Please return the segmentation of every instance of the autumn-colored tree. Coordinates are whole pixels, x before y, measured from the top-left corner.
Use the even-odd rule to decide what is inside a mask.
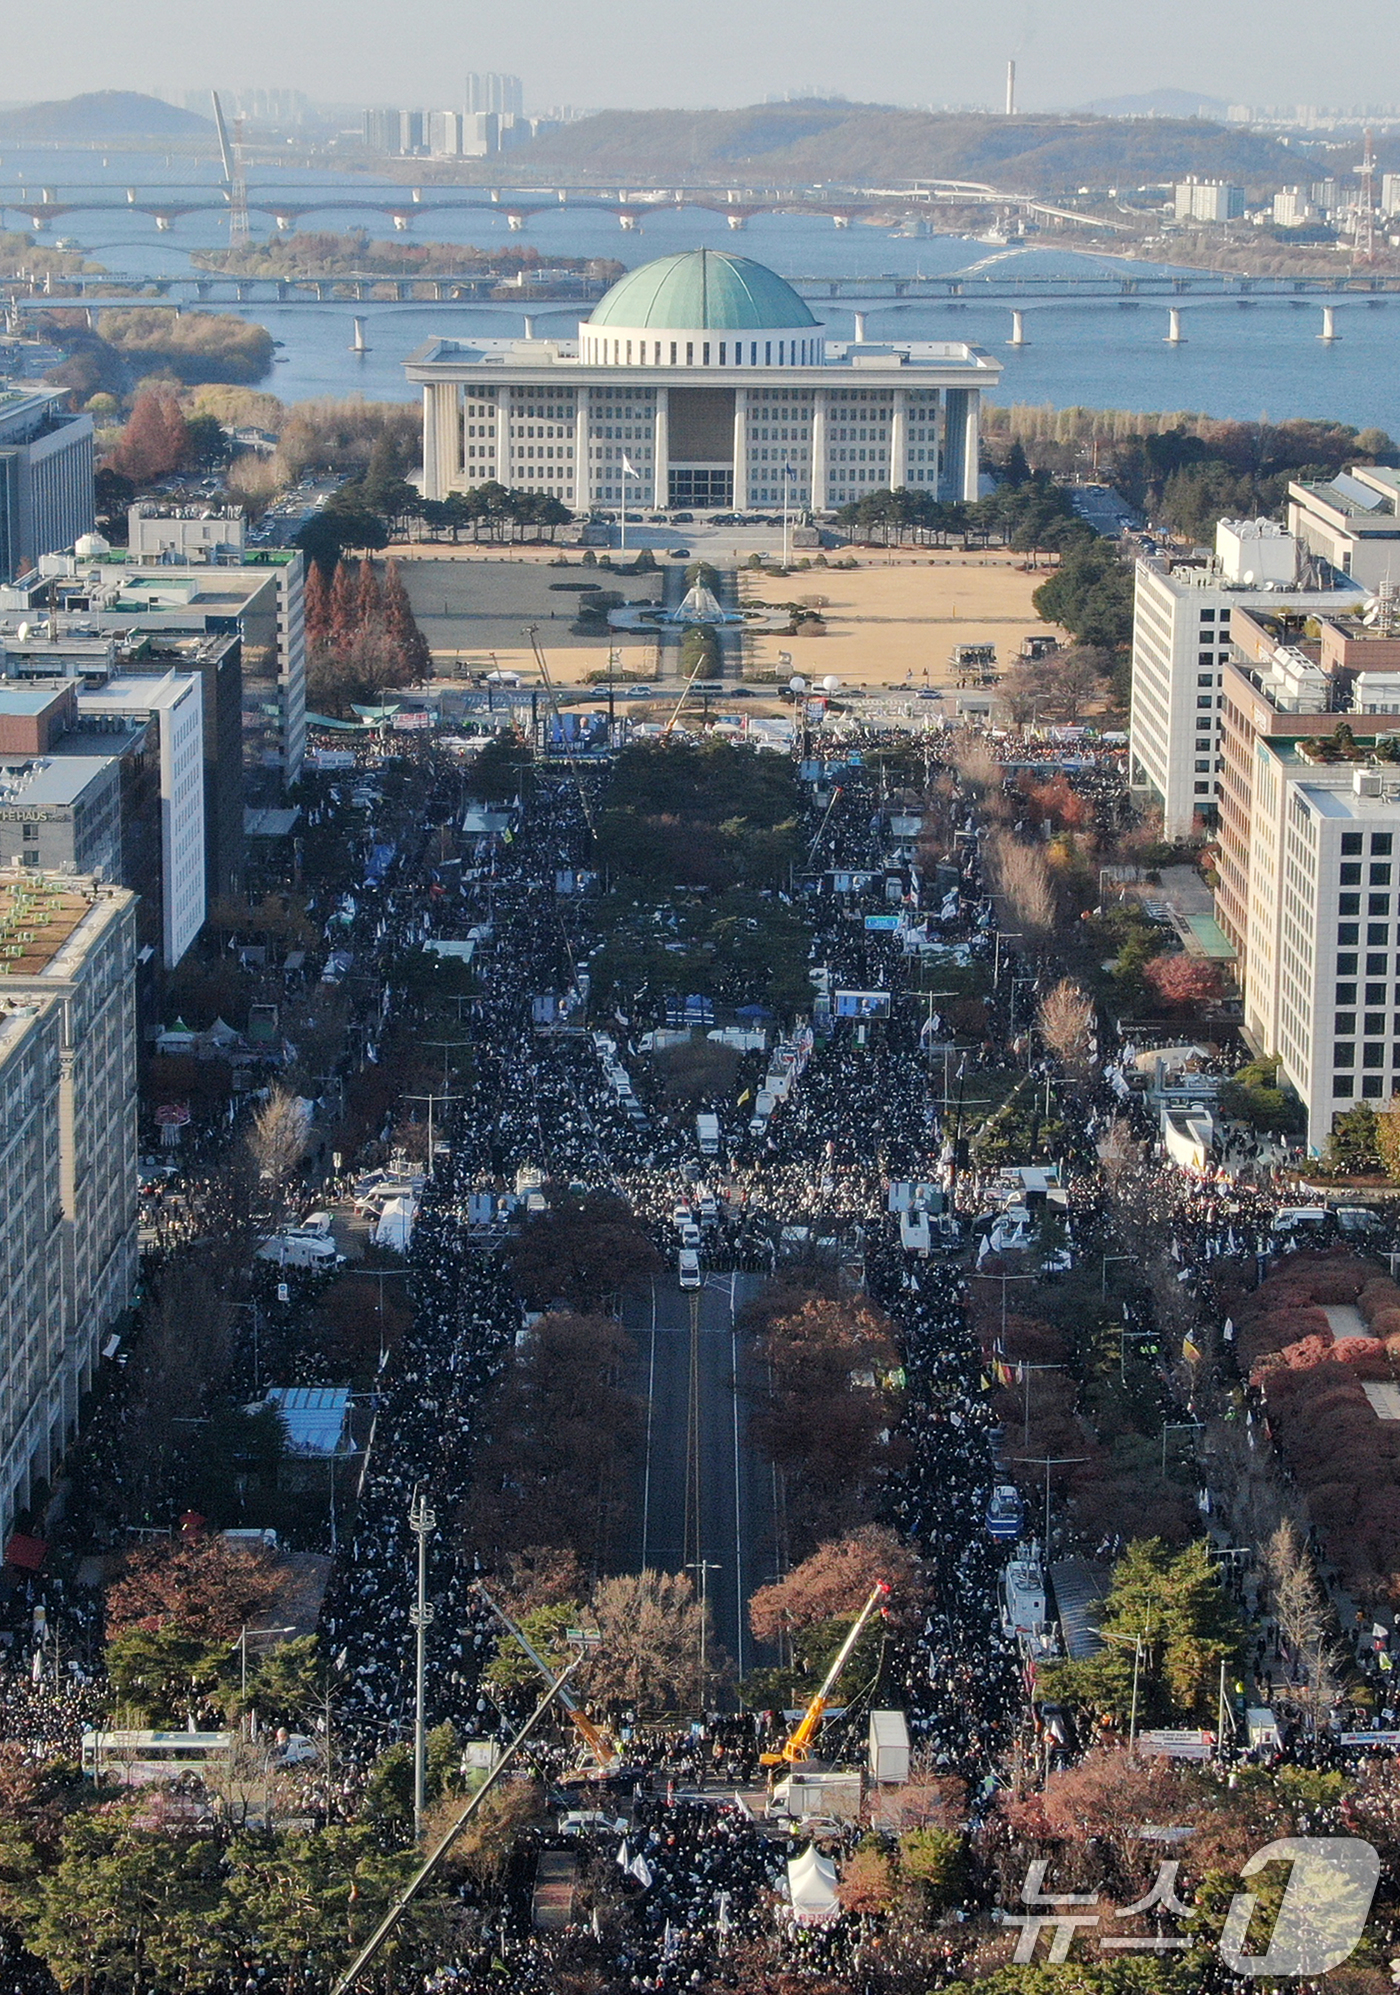
[[[561,1300],[574,1310],[593,1311],[615,1296],[637,1292],[661,1268],[660,1256],[626,1204],[612,1193],[592,1192],[552,1194],[548,1210],[530,1219],[506,1251],[513,1279],[528,1306],[542,1308]]]
[[[1158,954],[1142,966],[1142,976],[1164,1007],[1180,1010],[1215,1004],[1220,1000],[1223,986],[1219,969],[1211,962],[1180,952]]]
[[[902,1444],[888,1439],[898,1427],[901,1398],[896,1375],[898,1360],[888,1321],[867,1303],[816,1298],[771,1326],[757,1347],[768,1381],[750,1426],[754,1437],[785,1477],[789,1557],[801,1559],[821,1541],[871,1515],[883,1478],[902,1457]]]
[[[1376,1112],[1376,1131],[1377,1147],[1385,1174],[1392,1183],[1400,1182],[1400,1097],[1393,1097]]]
[[[837,1894],[844,1911],[866,1918],[880,1917],[889,1912],[894,1903],[896,1894],[896,1875],[894,1861],[877,1839],[869,1838],[860,1844],[845,1863],[837,1884]]]
[[[429,675],[431,668],[431,652],[413,613],[397,562],[390,558],[386,563],[382,597],[381,615],[386,634],[398,647],[402,658],[404,678],[408,683],[417,683]]]
[[[303,589],[303,611],[307,645],[309,650],[323,641],[327,635],[329,620],[329,606],[328,591],[323,572],[318,563],[307,563]]]
[[[812,1627],[841,1614],[855,1613],[864,1603],[876,1582],[882,1580],[890,1587],[892,1605],[896,1612],[915,1584],[915,1559],[908,1549],[889,1529],[872,1523],[843,1539],[826,1541],[783,1578],[758,1589],[749,1600],[749,1620],[756,1640],[774,1644],[786,1633]]]
[[[382,616],[382,595],[374,561],[368,556],[360,562],[356,590],[356,618],[358,626],[362,629],[377,623]]]
[[[216,1535],[191,1544],[173,1542],[142,1548],[127,1555],[121,1576],[108,1587],[105,1604],[108,1639],[135,1625],[158,1626],[169,1621],[216,1642],[237,1637],[242,1626],[268,1610],[286,1576],[270,1558]]]
[[[248,1136],[248,1145],[262,1180],[280,1193],[307,1150],[311,1123],[311,1105],[284,1086],[275,1085],[256,1112]]]
[[[138,395],[131,414],[107,463],[110,469],[142,486],[184,467],[190,449],[188,429],[173,393],[152,389]]]
[[[357,629],[358,589],[357,564],[342,558],[336,565],[329,593],[328,618],[328,640],[337,652],[343,653],[353,642]]]
[[[594,1572],[606,1565],[614,1537],[627,1511],[630,1463],[638,1441],[639,1409],[636,1400],[622,1388],[621,1378],[634,1353],[631,1340],[614,1317],[559,1312],[543,1316],[520,1347],[484,1414],[491,1438],[480,1457],[467,1528],[472,1545],[497,1563],[529,1545],[537,1557],[546,1545],[573,1555],[581,1567]]]

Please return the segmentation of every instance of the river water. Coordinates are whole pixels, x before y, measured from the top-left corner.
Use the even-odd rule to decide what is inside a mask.
[[[1321,309],[1317,301],[1201,299],[1183,306],[1183,344],[1168,344],[1167,301],[1068,300],[1026,307],[1026,347],[1010,349],[1011,312],[1006,305],[919,300],[867,307],[867,338],[963,339],[988,349],[1006,368],[994,401],[1204,413],[1237,418],[1328,418],[1400,432],[1400,298],[1338,300],[1336,342],[1320,341]],[[613,257],[628,265],[699,245],[736,250],[793,277],[941,274],[985,263],[1003,277],[1159,269],[1040,246],[1000,250],[962,238],[905,236],[859,223],[840,231],[822,216],[754,215],[742,232],[730,231],[723,216],[696,209],[663,210],[629,233],[609,214],[565,207],[542,210],[511,235],[504,214],[431,213],[434,189],[428,187],[416,238],[494,247],[529,244],[548,254]],[[519,333],[524,308],[475,304],[363,304],[224,306],[265,325],[283,346],[264,386],[287,401],[360,391],[372,399],[409,399],[401,363],[424,338]],[[144,214],[76,207],[36,237],[43,244],[69,238],[113,273],[137,279],[188,271],[191,253],[227,242],[227,222],[214,212],[182,216],[164,233]],[[58,199],[80,200],[79,187],[165,184],[206,194],[219,183],[216,168],[158,155],[44,150],[0,155],[0,190],[54,188]],[[376,177],[304,170],[251,175],[253,238],[273,228],[256,207],[258,185],[326,191],[327,208],[301,217],[302,229],[366,227],[376,238],[393,234],[386,215],[353,205],[357,191],[404,196],[403,185]],[[573,336],[578,307],[532,307],[538,333]],[[851,336],[852,306],[812,301],[833,339]],[[365,318],[369,354],[351,353],[352,314]],[[10,206],[0,217],[7,228],[29,228],[24,210]]]

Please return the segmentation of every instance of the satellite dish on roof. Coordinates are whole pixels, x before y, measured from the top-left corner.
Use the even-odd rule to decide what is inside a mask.
[[[1254,570],[1246,570],[1243,575],[1242,578],[1246,586],[1254,586],[1256,579]]]
[[[802,675],[794,674],[789,680],[789,689],[795,693],[799,693],[806,690],[807,682]]]
[[[22,643],[27,642],[32,635],[32,626],[27,620],[20,622],[17,628],[17,638]]]
[[[832,674],[828,674],[821,681],[823,690],[830,694],[839,690],[841,683],[839,676]]]

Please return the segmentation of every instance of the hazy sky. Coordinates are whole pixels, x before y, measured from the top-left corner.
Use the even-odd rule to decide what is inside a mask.
[[[466,70],[508,70],[525,78],[527,107],[737,105],[810,84],[858,99],[907,103],[1000,103],[1006,57],[1017,56],[1023,108],[1071,105],[1099,96],[1173,85],[1251,104],[1387,102],[1400,99],[1400,59],[1395,0],[1355,0],[1335,21],[1320,20],[1312,0],[1125,0],[718,0],[525,0],[488,6],[455,0],[54,0],[24,13],[12,1],[0,93],[9,100],[59,97],[96,88],[298,87],[323,100],[453,106]]]

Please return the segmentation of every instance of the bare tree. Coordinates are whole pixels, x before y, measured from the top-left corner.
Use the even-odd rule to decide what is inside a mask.
[[[248,1146],[263,1191],[271,1198],[274,1224],[279,1222],[290,1197],[292,1174],[305,1155],[311,1136],[312,1104],[279,1083],[253,1117],[253,1126],[248,1132]]]
[[[999,788],[1002,775],[1001,768],[986,741],[981,735],[974,734],[954,739],[951,758],[965,788],[978,793]]]
[[[1291,1660],[1302,1669],[1303,1681],[1290,1686],[1290,1695],[1307,1710],[1314,1729],[1339,1692],[1339,1674],[1346,1660],[1340,1647],[1329,1639],[1330,1618],[1327,1603],[1310,1558],[1291,1519],[1285,1518],[1270,1535],[1263,1549],[1263,1566],[1269,1600],[1283,1645]]]
[[[1049,662],[1047,694],[1044,710],[1069,723],[1077,723],[1088,705],[1102,698],[1107,690],[1110,659],[1107,651],[1091,646],[1078,646],[1055,655]]]
[[[704,1614],[687,1575],[649,1570],[602,1580],[594,1592],[593,1610],[603,1640],[585,1661],[581,1674],[588,1699],[602,1705],[636,1705],[649,1712],[696,1709],[701,1695],[701,1634]],[[727,1669],[727,1658],[709,1641],[705,1672],[710,1685]]]
[[[311,1124],[310,1104],[281,1085],[274,1085],[266,1102],[257,1111],[247,1140],[262,1180],[279,1192],[306,1152]]]
[[[985,842],[985,849],[997,890],[1009,904],[1028,933],[1045,934],[1054,928],[1057,912],[1054,891],[1046,861],[1038,848],[1025,844],[1006,833],[997,833]]]
[[[1039,1014],[1039,1028],[1043,1041],[1059,1058],[1067,1070],[1078,1074],[1087,1070],[1095,1015],[1093,1001],[1073,979],[1064,978],[1041,999]]]

